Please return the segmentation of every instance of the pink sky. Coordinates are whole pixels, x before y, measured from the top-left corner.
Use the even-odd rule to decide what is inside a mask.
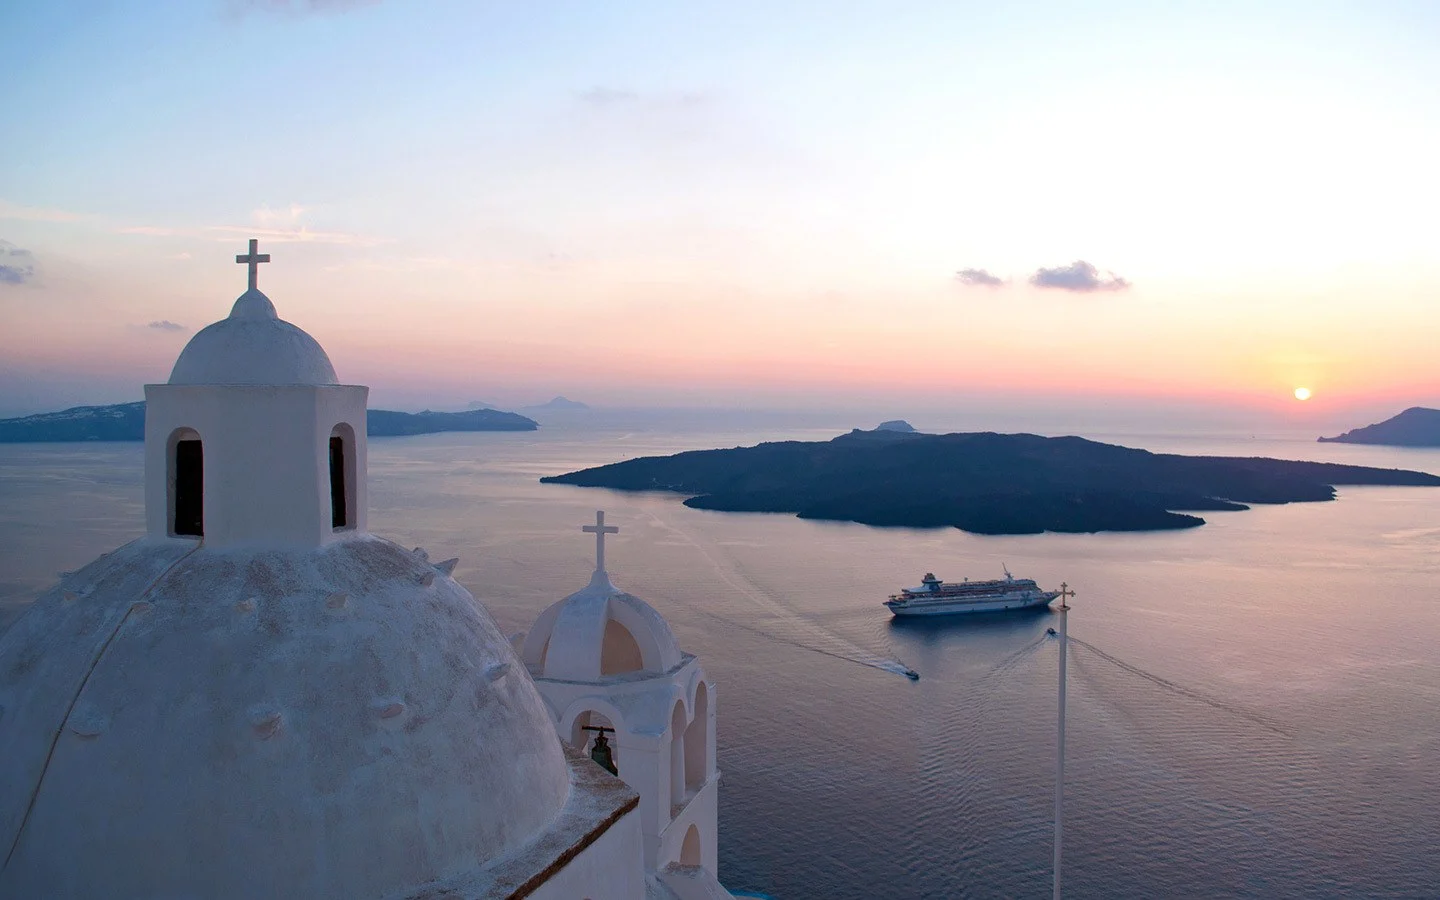
[[[1230,410],[1351,426],[1411,405],[1440,405],[1440,363],[1432,349],[1440,290],[1440,168],[1436,18],[1415,5],[1336,6],[1325,16],[1220,4],[1180,15],[1115,2],[1078,10],[1056,3],[1042,16],[937,2],[918,20],[863,3],[823,18],[799,8],[765,12],[701,3],[682,16],[660,6],[578,17],[559,32],[543,11],[470,10],[444,24],[389,2],[290,16],[185,11],[140,25],[124,4],[64,22],[37,8],[25,13],[67,41],[0,45],[16,136],[0,152],[0,411],[9,414],[138,398],[143,382],[163,380],[188,335],[225,314],[245,281],[233,258],[253,235],[273,257],[259,282],[284,316],[322,340],[343,379],[371,384],[376,402],[404,408],[536,403],[559,393],[599,405],[901,406],[985,402],[1064,409],[1082,400]],[[235,66],[259,53],[284,63],[251,78],[242,111],[232,99]],[[999,286],[965,286],[954,277],[962,268],[990,272]],[[1303,406],[1290,393],[1301,385],[1315,392]]]

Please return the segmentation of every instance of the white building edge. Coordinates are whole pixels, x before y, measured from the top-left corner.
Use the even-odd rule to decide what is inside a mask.
[[[397,900],[509,898],[620,900],[729,897],[716,879],[715,689],[654,609],[611,585],[601,562],[589,586],[540,614],[520,661],[483,606],[450,576],[455,560],[437,563],[366,531],[366,387],[339,384],[324,349],[301,329],[282,321],[255,282],[260,255],[250,242],[250,284],[227,318],[198,332],[178,358],[168,384],[147,386],[145,456],[146,535],[69,575],[39,598],[0,638],[0,900],[107,898],[315,898]],[[617,779],[577,751],[588,723],[615,726]]]

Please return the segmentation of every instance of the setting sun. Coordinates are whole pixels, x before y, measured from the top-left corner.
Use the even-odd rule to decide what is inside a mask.
[[[1311,395],[1311,390],[1305,387],[1297,387],[1294,391],[1294,395],[1297,400],[1304,401],[1310,399]]]

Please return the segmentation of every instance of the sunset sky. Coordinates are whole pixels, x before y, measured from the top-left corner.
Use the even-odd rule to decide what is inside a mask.
[[[371,384],[375,406],[457,408],[477,399],[515,406],[562,394],[600,405],[762,405],[1137,402],[1334,417],[1440,404],[1440,7],[1432,2],[982,2],[345,2],[338,0],[55,1],[0,10],[0,415],[140,398],[142,383],[162,380],[190,334],[227,313],[246,276],[232,259],[252,236],[274,257],[259,280],[282,314],[325,344],[343,381]]]

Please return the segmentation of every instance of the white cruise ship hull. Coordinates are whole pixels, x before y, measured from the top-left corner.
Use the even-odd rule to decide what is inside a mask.
[[[989,598],[957,599],[952,600],[938,599],[918,599],[886,605],[895,616],[922,616],[988,612],[1021,609],[1049,605],[1058,594],[1046,591]]]

